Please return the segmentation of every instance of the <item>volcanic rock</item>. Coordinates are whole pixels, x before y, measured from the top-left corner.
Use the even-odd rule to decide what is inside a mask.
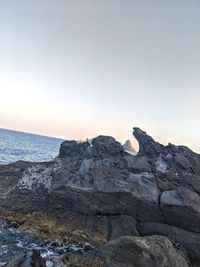
[[[102,246],[97,249],[96,253],[99,257],[105,261],[107,267],[112,267],[114,266],[119,267],[140,267],[138,266],[147,267],[188,267],[186,259],[175,249],[171,243],[166,237],[158,236],[145,237],[125,236],[114,240]]]
[[[200,253],[199,255],[200,247],[200,233],[190,232],[192,231],[187,231],[181,228],[176,227],[171,225],[163,224],[152,222],[146,222],[144,223],[139,223],[138,227],[139,229],[140,234],[144,235],[145,236],[155,235],[160,235],[168,237],[168,239],[172,241],[176,246],[180,248],[184,248],[188,253],[188,256],[193,259],[200,260]]]
[[[89,141],[84,142],[66,141],[62,143],[59,154],[53,161],[37,163],[27,162],[20,162],[0,166],[0,216],[6,218],[11,216],[18,221],[20,218],[25,221],[24,225],[28,225],[27,218],[31,218],[36,212],[43,214],[42,218],[50,223],[46,225],[46,232],[61,236],[76,231],[80,232],[95,244],[101,244],[124,235],[132,236],[161,234],[168,236],[174,244],[170,233],[178,232],[183,233],[183,238],[178,238],[178,233],[174,237],[187,252],[191,260],[199,260],[198,252],[200,240],[200,155],[186,147],[169,144],[165,146],[157,142],[145,132],[138,128],[134,128],[133,134],[139,143],[139,152],[136,156],[129,155],[125,152],[123,146],[112,137],[108,136],[99,136]],[[171,261],[170,251],[164,250],[159,257],[163,257],[162,253],[166,253],[170,266],[183,266]],[[149,230],[146,226],[149,222],[159,224],[160,228],[153,227]],[[159,262],[156,255],[151,264],[162,264],[162,258]],[[55,227],[57,231],[48,229],[56,220]],[[158,243],[168,244],[166,239],[161,238]],[[155,248],[154,243],[149,241],[150,247]],[[141,259],[141,266],[147,266]],[[134,251],[140,245],[134,245]]]

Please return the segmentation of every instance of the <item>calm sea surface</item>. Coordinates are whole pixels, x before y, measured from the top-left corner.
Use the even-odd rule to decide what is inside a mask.
[[[14,131],[4,129],[0,129],[0,164],[5,164],[13,162],[20,160],[31,161],[47,161],[52,159],[57,156],[59,151],[60,145],[64,140],[60,139],[49,137],[32,134]]]

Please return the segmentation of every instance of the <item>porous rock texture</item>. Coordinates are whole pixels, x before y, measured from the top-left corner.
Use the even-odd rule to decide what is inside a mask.
[[[90,141],[83,142],[67,141],[62,143],[58,157],[49,162],[35,163],[21,161],[12,164],[0,166],[0,217],[21,217],[37,213],[41,213],[67,227],[66,232],[72,232],[78,229],[83,232],[88,239],[96,244],[110,242],[105,247],[109,249],[114,244],[125,244],[130,242],[135,244],[133,250],[139,250],[137,241],[139,236],[160,235],[169,238],[159,237],[158,243],[169,248],[171,246],[170,239],[175,246],[180,245],[188,254],[191,264],[200,262],[200,254],[199,250],[200,244],[200,155],[186,147],[169,144],[167,146],[161,145],[139,128],[134,128],[133,134],[139,144],[139,151],[137,155],[133,156],[125,152],[122,145],[112,137],[106,136],[99,136]],[[138,257],[139,265],[129,262],[127,266],[188,266],[180,261],[172,263],[171,254],[177,255],[172,246],[168,252],[164,251],[154,258],[151,265],[146,265]],[[164,253],[170,257],[168,265],[162,263]],[[123,236],[135,236],[127,239],[119,239]],[[131,253],[130,259],[134,259],[136,254]],[[124,266],[116,263],[107,266]],[[149,240],[150,251],[153,246]],[[174,256],[177,260],[180,256]]]

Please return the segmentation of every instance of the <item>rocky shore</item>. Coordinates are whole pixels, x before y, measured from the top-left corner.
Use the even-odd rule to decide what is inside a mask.
[[[128,153],[118,141],[108,136],[99,136],[90,141],[79,143],[75,141],[66,141],[61,144],[59,155],[53,161],[38,163],[20,161],[12,164],[0,166],[0,218],[4,220],[17,221],[19,225],[19,230],[41,240],[58,240],[65,243],[83,245],[87,244],[92,248],[81,253],[73,251],[65,251],[51,261],[53,266],[80,266],[137,267],[173,267],[200,266],[200,155],[186,147],[169,144],[165,146],[157,142],[145,132],[138,128],[134,128],[133,134],[139,144],[139,151],[135,156]],[[40,253],[32,252],[28,265],[24,265],[23,260],[17,265],[11,265],[12,257],[0,264],[0,266],[47,266]],[[0,246],[4,246],[6,241],[1,241]],[[0,259],[4,256],[0,254]]]

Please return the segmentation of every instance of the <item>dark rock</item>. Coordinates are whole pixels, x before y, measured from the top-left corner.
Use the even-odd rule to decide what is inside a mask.
[[[139,234],[137,228],[137,222],[133,217],[125,215],[120,215],[122,216],[111,216],[109,217],[110,223],[110,230],[108,238],[106,239],[111,240],[121,237],[119,236],[132,236],[130,235],[138,236]]]
[[[104,158],[115,157],[119,157],[124,155],[124,151],[123,146],[112,137],[106,136],[102,136],[100,135],[92,140],[92,148],[93,152],[92,155],[96,158]]]
[[[8,267],[46,267],[46,265],[45,260],[37,253],[39,252],[33,251],[34,252],[19,251],[19,252],[10,258],[3,266]]]
[[[147,172],[152,172],[152,169],[147,157],[134,156],[125,156],[124,158],[127,165],[127,167],[128,171],[136,173]]]
[[[195,174],[200,174],[200,155],[194,152],[190,149],[185,146],[177,146],[170,144],[169,145],[165,147],[166,154],[171,155],[171,157],[168,157],[168,159],[171,164],[171,168],[173,167],[174,169],[179,170],[186,171]]]
[[[61,145],[59,156],[61,158],[69,157],[90,158],[98,158],[100,159],[112,157],[121,157],[124,155],[124,151],[123,146],[112,137],[106,136],[102,136],[100,135],[92,140],[91,142],[79,142],[79,143],[75,141],[64,141]]]
[[[35,251],[33,251],[32,257],[32,261],[34,265],[32,266],[37,267],[46,267],[46,264],[44,259]]]
[[[110,242],[98,248],[95,253],[99,258],[104,260],[108,267],[114,267],[112,266],[121,267],[169,267],[189,267],[184,257],[174,248],[169,240],[165,237],[160,236],[142,237],[135,237],[127,236],[125,237],[121,237]]]
[[[156,157],[157,156],[161,153],[164,147],[164,146],[157,142],[145,132],[140,129],[141,128],[134,127],[133,130],[134,130],[133,133],[134,136],[137,140],[139,144],[139,149],[138,156]]]
[[[131,156],[126,153],[122,145],[113,138],[108,136],[99,136],[90,141],[82,142],[68,141],[62,142],[59,155],[54,161],[41,163],[19,162],[0,167],[0,216],[15,216],[20,213],[26,216],[35,212],[40,212],[49,218],[67,222],[70,226],[68,232],[80,231],[90,240],[99,243],[124,235],[138,235],[137,228],[137,220],[141,223],[150,222],[163,223],[189,231],[187,244],[191,244],[193,254],[183,238],[180,242],[192,256],[199,248],[199,244],[192,243],[193,232],[200,232],[200,155],[183,146],[177,146],[170,144],[166,146],[161,145],[139,128],[134,128],[134,135],[139,143],[139,153],[135,156]],[[48,229],[42,229],[43,233],[53,232]]]
[[[18,229],[17,228],[19,227],[19,223],[17,222],[12,222],[12,221],[8,224],[10,228]]]
[[[199,254],[200,248],[200,233],[191,232],[171,225],[163,224],[152,222],[146,222],[144,223],[139,223],[138,227],[139,229],[140,234],[145,235],[143,236],[158,235],[163,235],[168,237],[176,246],[181,247],[182,247],[188,252],[188,256],[192,259],[200,260],[200,252]]]
[[[192,191],[185,187],[177,187],[177,189],[169,190],[171,191],[166,191],[161,194],[160,200],[160,204],[162,212],[165,217],[165,221],[169,224],[175,225],[191,231],[193,231],[200,232],[200,196],[196,193]]]
[[[59,153],[59,157],[63,158],[66,157],[81,157],[83,153],[81,149],[81,145],[75,141],[64,141],[61,145]],[[87,145],[85,148],[86,149]]]

